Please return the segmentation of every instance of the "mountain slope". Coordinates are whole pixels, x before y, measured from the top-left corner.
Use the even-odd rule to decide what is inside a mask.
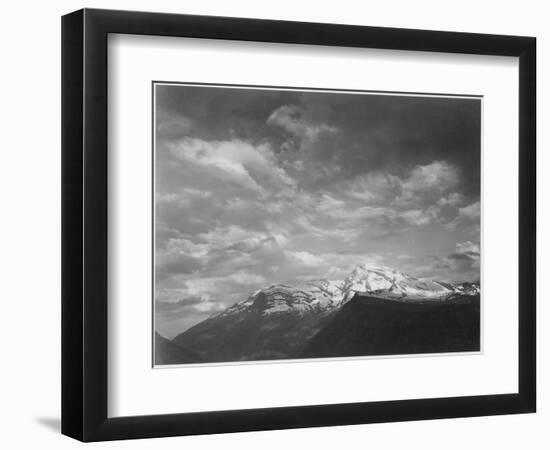
[[[479,295],[457,295],[447,301],[411,301],[407,302],[395,301],[362,295],[357,295],[334,314],[329,323],[312,338],[300,356],[307,358],[430,353],[476,351],[480,350],[480,310]]]
[[[156,332],[154,341],[155,345],[155,365],[177,364],[192,363],[196,363],[201,362],[200,354],[183,348],[175,344],[171,341],[163,337]]]
[[[300,308],[275,311],[275,307],[269,307],[269,300],[265,294],[261,293],[256,296],[256,302],[242,310],[212,317],[200,323],[174,338],[173,342],[180,346],[184,346],[200,354],[203,361],[208,362],[216,362],[250,360],[281,359],[291,358],[302,351],[305,345],[322,327],[327,316],[331,314],[330,310],[304,310]]]
[[[263,315],[269,315],[279,313],[296,313],[300,314],[311,313],[318,313],[331,310],[340,305],[343,299],[342,282],[320,279],[322,280],[313,280],[291,285],[283,284],[273,285],[255,292],[244,301],[238,303],[230,307],[217,316],[225,316],[249,310],[253,310]]]

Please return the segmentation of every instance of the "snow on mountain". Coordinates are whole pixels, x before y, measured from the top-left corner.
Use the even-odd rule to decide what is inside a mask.
[[[452,284],[452,288],[454,289],[455,293],[465,295],[476,295],[480,293],[480,285],[479,281],[475,282],[464,282],[456,283]]]
[[[383,266],[359,265],[353,271],[344,282],[345,301],[349,300],[357,293],[367,293],[392,299],[440,299],[446,297],[456,292],[450,285],[430,280],[422,280],[388,267]]]
[[[288,285],[284,284],[272,285],[268,287],[257,291],[250,295],[247,299],[232,306],[223,312],[221,315],[232,314],[242,312],[251,309],[259,311],[266,315],[283,312],[295,312],[299,313],[314,312],[321,312],[331,310],[341,304],[343,297],[342,282],[322,279],[306,281],[298,284]]]
[[[333,310],[352,299],[355,294],[369,294],[373,296],[400,301],[413,300],[443,300],[456,294],[467,295],[475,295],[479,293],[479,283],[464,283],[452,284],[429,280],[420,279],[388,267],[363,264],[357,266],[344,281],[323,279],[306,281],[295,284],[277,284],[256,291],[243,301],[235,304],[216,316],[231,315],[247,311],[255,311],[265,315],[281,313],[295,313],[299,314],[328,312]]]

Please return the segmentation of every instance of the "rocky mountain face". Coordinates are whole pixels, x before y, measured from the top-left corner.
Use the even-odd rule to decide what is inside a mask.
[[[255,292],[245,300],[234,305],[217,316],[226,316],[247,311],[256,311],[263,315],[269,315],[283,313],[301,313],[301,314],[326,312],[339,306],[344,298],[341,281],[322,280],[312,280],[298,284],[289,285],[283,284],[273,285]]]
[[[389,306],[388,311],[397,308],[398,313],[420,318],[427,305],[434,305],[462,303],[476,298],[479,305],[479,283],[449,283],[419,279],[387,267],[359,265],[343,280],[312,280],[290,285],[284,284],[273,285],[252,293],[249,297],[187,330],[174,338],[172,343],[195,355],[194,360],[202,362],[218,362],[293,358],[321,354],[319,347],[323,347],[323,332],[339,317],[338,334],[343,335],[351,333],[355,336],[363,335],[356,329],[349,331],[342,323],[349,319],[342,319],[342,311],[349,311],[351,307],[346,305],[360,302],[363,296],[380,301]],[[363,320],[363,326],[365,330],[371,326],[369,320]],[[388,317],[386,325],[396,327]],[[437,333],[431,333],[436,340]],[[408,303],[408,307],[399,308]],[[386,348],[377,344],[379,348]],[[378,325],[384,327],[384,323]]]

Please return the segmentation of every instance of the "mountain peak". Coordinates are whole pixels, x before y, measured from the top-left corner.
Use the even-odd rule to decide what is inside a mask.
[[[354,269],[347,278],[354,277],[359,277],[364,276],[370,273],[376,273],[382,276],[389,278],[412,279],[415,278],[397,270],[391,267],[377,264],[371,262],[367,262],[356,265]]]
[[[352,298],[355,293],[366,293],[383,294],[391,298],[403,298],[412,294],[415,296],[419,294],[424,290],[433,290],[434,286],[438,292],[441,286],[418,285],[420,280],[389,267],[370,263],[365,263],[357,265],[344,282],[344,288],[346,301]],[[414,287],[414,292],[409,292],[411,287]],[[439,297],[443,293],[439,293]]]

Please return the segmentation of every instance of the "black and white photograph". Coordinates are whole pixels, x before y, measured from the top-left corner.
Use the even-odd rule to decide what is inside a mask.
[[[480,264],[480,217],[482,97],[366,92],[154,82],[153,86],[154,108],[154,364],[165,365],[472,352],[481,351]]]
[[[541,126],[540,113],[550,106],[550,33],[546,3],[534,0],[511,3],[466,0],[455,7],[432,0],[378,2],[192,1],[99,0],[4,3],[2,28],[3,86],[2,257],[3,302],[0,448],[42,450],[108,449],[200,450],[385,449],[428,450],[549,450],[550,392],[542,382],[550,372],[549,284],[543,277],[550,269],[550,166],[550,126]]]

